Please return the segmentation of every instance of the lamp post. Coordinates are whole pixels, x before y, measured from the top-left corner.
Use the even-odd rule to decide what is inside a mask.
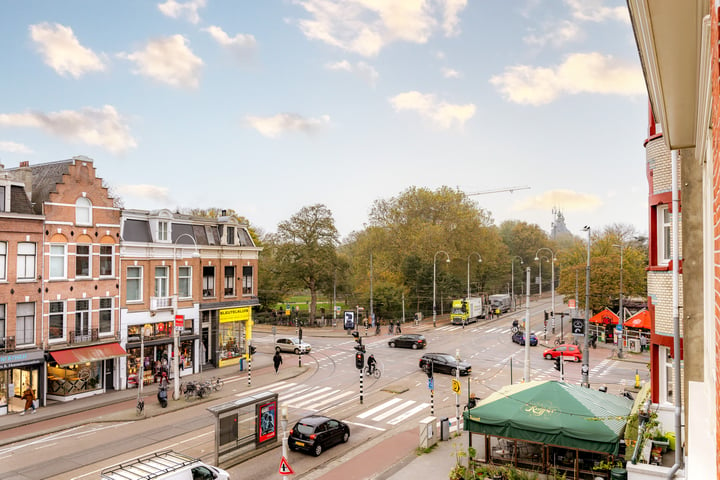
[[[583,363],[581,368],[582,376],[582,386],[590,389],[589,378],[589,297],[590,269],[591,226],[586,226],[582,229],[588,233],[587,248],[586,280],[585,305],[585,311],[584,328],[585,332],[584,339]]]
[[[551,255],[551,293],[552,313],[551,311],[553,333],[554,335],[555,321],[554,315],[555,313],[555,308],[554,279],[554,265],[556,258],[554,251],[547,247],[542,247],[537,250],[535,258],[537,261],[539,258],[538,253],[543,250],[547,250]],[[561,316],[561,333],[562,331],[562,321],[563,321]]]
[[[619,298],[620,328],[618,338],[618,358],[623,358],[624,325],[623,293],[623,247],[622,243],[620,244],[613,244],[613,247],[619,248],[620,252],[620,285]]]
[[[526,310],[524,323],[525,333],[524,331],[525,343],[525,354],[524,377],[524,382],[526,383],[530,381],[530,340],[530,291],[531,271],[530,267],[526,267],[526,280],[527,284],[526,293]]]
[[[539,277],[538,281],[539,289],[539,296],[542,297],[542,260],[544,260],[548,262],[551,261],[546,257],[544,256],[538,257],[536,253],[536,255],[535,260],[538,261],[539,267]]]
[[[514,260],[519,258],[521,266],[524,263],[522,258],[520,256],[516,255],[512,258],[511,263],[511,297],[512,307],[513,311],[514,311],[516,307],[515,303],[514,288]]]
[[[471,293],[470,286],[470,259],[473,255],[477,255],[478,259],[478,263],[481,263],[482,261],[480,254],[476,252],[473,252],[468,255],[467,264],[467,301],[469,302],[470,297]],[[463,329],[465,325],[465,320],[463,317]],[[468,313],[469,315],[469,310]]]
[[[446,263],[450,262],[449,254],[446,252],[441,250],[436,252],[434,256],[433,267],[433,326],[436,327],[436,309],[437,311],[436,304],[436,263],[437,255],[441,253],[445,254],[446,258]]]
[[[184,232],[176,238],[173,247],[173,274],[174,294],[172,299],[173,311],[173,362],[174,376],[173,399],[177,401],[180,397],[179,360],[179,332],[178,328],[175,324],[177,316],[178,306],[178,290],[177,255],[178,241],[185,236],[191,239],[195,250],[192,255],[192,258],[199,258],[198,246],[193,236]],[[182,255],[182,247],[181,252]]]
[[[284,459],[287,458],[287,436],[288,414],[288,409],[286,405],[283,405],[280,410],[281,410],[281,427],[283,432],[282,445],[282,455]]]

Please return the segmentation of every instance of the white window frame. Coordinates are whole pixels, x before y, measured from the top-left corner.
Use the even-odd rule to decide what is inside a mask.
[[[133,265],[127,267],[126,280],[126,301],[129,303],[139,303],[143,302],[143,266],[138,266]],[[128,286],[130,282],[137,282],[138,298],[129,298],[128,294],[131,290]],[[138,276],[130,276],[131,269],[133,271],[137,270],[139,274]]]
[[[75,302],[75,319],[74,326],[75,338],[82,337],[88,337],[92,335],[91,312],[92,305],[89,297],[84,299],[77,299]],[[87,308],[80,308],[86,304]],[[82,330],[86,328],[86,332]]]
[[[170,296],[169,291],[169,266],[156,266],[154,270],[155,279],[154,286],[155,284],[154,296],[161,298],[166,298]]]
[[[48,308],[48,339],[50,343],[58,342],[62,342],[65,340],[66,322],[66,305],[65,301],[50,301]],[[59,335],[54,337],[52,335],[51,324],[53,317],[55,317],[58,316],[62,319],[61,331]],[[58,304],[62,306],[62,310],[58,312],[53,312],[52,310],[53,306]]]
[[[670,353],[671,351],[670,347],[663,346],[659,346],[659,361],[660,365],[659,374],[659,403],[664,404],[673,404],[675,392],[671,393],[674,388],[674,381],[673,372],[674,368],[673,359]]]
[[[35,345],[35,322],[36,308],[34,302],[24,302],[16,304],[16,346],[27,345]],[[32,314],[20,315],[20,310],[22,305],[31,305],[33,309]],[[29,320],[31,323],[30,328],[31,332],[27,332],[29,326],[24,323]],[[20,334],[21,330],[21,322],[23,326],[23,334]],[[30,338],[25,338],[29,335]]]
[[[157,224],[157,242],[169,242],[169,222],[164,220],[159,220]]]
[[[114,244],[100,244],[99,263],[99,277],[114,277]],[[103,263],[109,261],[110,265],[110,273],[103,273]],[[111,253],[103,253],[103,250],[109,248]]]
[[[8,246],[7,242],[2,241],[0,244],[0,281],[7,281],[7,250]]]
[[[99,336],[104,336],[113,334],[114,329],[113,324],[114,316],[113,314],[114,310],[113,305],[114,305],[114,301],[112,297],[100,297],[98,307],[98,332]],[[109,315],[109,330],[103,330],[103,315],[105,314]],[[103,306],[104,300],[105,302],[109,301],[109,306]]]
[[[178,294],[179,298],[192,298],[192,266],[178,266]]]
[[[49,246],[49,266],[48,279],[67,279],[67,244],[63,243],[51,243]],[[54,265],[59,259],[61,262],[61,272],[58,271],[59,266]]]
[[[37,252],[37,245],[33,242],[18,242],[17,247],[17,266],[16,277],[18,281],[28,281],[35,280],[36,276]],[[32,254],[28,253],[21,253],[22,246],[32,246],[33,251]]]
[[[84,197],[79,197],[76,202],[75,210],[76,216],[75,221],[76,225],[91,226],[92,224],[92,202],[88,198]]]
[[[657,261],[658,265],[667,265],[672,259],[672,214],[670,211],[670,207],[667,203],[662,205],[658,205],[656,209],[657,221]],[[664,219],[667,214],[667,221]]]
[[[92,244],[86,243],[77,243],[76,246],[75,263],[76,261],[75,274],[75,278],[92,278],[92,264],[93,248]],[[87,258],[87,274],[83,275],[78,273],[78,258]],[[79,250],[82,247],[87,247],[87,254],[80,255]]]

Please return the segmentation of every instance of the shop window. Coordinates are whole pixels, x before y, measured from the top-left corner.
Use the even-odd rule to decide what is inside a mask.
[[[65,325],[65,303],[61,301],[49,302],[49,340],[59,340],[64,339]]]
[[[169,225],[167,221],[159,221],[158,224],[157,236],[157,240],[160,242],[167,242],[168,240],[168,225]]]
[[[127,268],[126,285],[126,299],[128,302],[139,301],[143,301],[142,292],[142,275],[143,271],[141,266],[130,266]]]
[[[31,302],[19,303],[16,306],[16,345],[31,345],[35,343],[35,326],[34,322],[35,314],[35,303]]]
[[[112,324],[112,320],[113,298],[99,298],[99,334],[108,334],[113,332]]]
[[[243,274],[242,278],[243,284],[243,295],[253,295],[253,266],[243,266]]]
[[[7,242],[0,242],[0,281],[7,280]]]
[[[78,244],[76,247],[76,264],[75,273],[76,277],[90,277],[90,272],[91,246],[87,244]]]
[[[210,266],[203,266],[203,297],[215,297],[215,274],[214,267]]]
[[[168,277],[169,267],[165,266],[159,266],[155,268],[155,297],[169,297],[168,289],[168,285],[169,279]]]
[[[17,280],[35,280],[36,254],[36,244],[28,242],[19,242],[17,246],[18,247],[17,260]]]
[[[100,256],[99,260],[100,272],[100,276],[112,276],[114,272],[114,245],[100,245]]]
[[[75,323],[75,341],[86,341],[91,339],[90,326],[90,309],[89,300],[76,300]]]
[[[224,296],[235,296],[235,266],[224,266]]]
[[[66,279],[66,254],[67,252],[65,244],[50,244],[50,260],[49,279]]]
[[[85,197],[80,197],[76,202],[76,225],[92,225],[92,204],[90,200]]]
[[[657,216],[657,261],[659,265],[667,265],[672,258],[672,215],[668,205],[659,205],[656,210]]]
[[[55,362],[49,363],[47,368],[48,376],[48,394],[59,396],[70,396],[96,390],[102,388],[102,383],[100,378],[102,361],[86,364],[74,365],[63,367],[59,367]]]
[[[178,294],[180,298],[188,298],[192,297],[192,267],[188,266],[182,266],[178,268]]]
[[[240,342],[241,336],[241,322],[234,321],[236,322],[225,322],[219,324],[218,339],[218,346],[220,350],[219,355],[220,355],[219,360],[223,361],[235,358],[241,356],[241,348],[242,346]]]

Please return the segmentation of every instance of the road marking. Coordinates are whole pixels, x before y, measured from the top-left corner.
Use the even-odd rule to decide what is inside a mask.
[[[324,387],[313,391],[309,393],[292,399],[292,405],[298,408],[303,405],[314,401],[318,399],[323,398],[336,392],[339,390],[333,390],[329,387]],[[310,400],[302,400],[308,397],[311,397]]]
[[[353,391],[345,391],[335,396],[322,401],[318,402],[314,405],[315,409],[318,409],[323,406],[327,404],[353,394],[356,393]]]
[[[390,400],[361,414],[356,416],[363,419],[368,417],[395,404],[396,403],[402,400],[399,398],[394,398]]]
[[[409,407],[415,403],[414,401],[410,400],[396,406],[385,412],[371,419],[374,421],[381,421],[390,416]]]
[[[426,403],[422,403],[400,416],[388,422],[388,424],[395,425],[400,422],[412,416],[422,410],[430,406],[430,404]]]
[[[356,426],[372,429],[382,431],[386,431],[386,429],[384,428],[379,427],[365,424],[347,421],[344,423],[347,423]]]
[[[265,386],[245,391],[241,393],[235,394],[235,396],[242,397],[250,395],[257,392],[266,391],[270,390],[271,391],[281,390],[296,385],[295,383],[289,383],[282,381]]]

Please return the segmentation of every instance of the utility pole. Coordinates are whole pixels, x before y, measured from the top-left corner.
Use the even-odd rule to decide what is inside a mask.
[[[531,271],[529,265],[526,270],[526,280],[527,284],[526,295],[525,330],[524,334],[525,336],[525,355],[524,378],[524,382],[526,383],[530,381],[530,293]]]
[[[591,229],[588,225],[583,228],[588,233],[587,248],[586,280],[585,303],[585,315],[584,324],[585,336],[584,334],[583,363],[581,368],[582,376],[582,386],[590,389],[589,378],[589,318],[590,314],[589,303],[590,266]]]

